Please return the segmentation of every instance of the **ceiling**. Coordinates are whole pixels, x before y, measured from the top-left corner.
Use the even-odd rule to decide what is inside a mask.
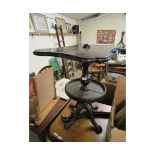
[[[97,13],[58,13],[60,14],[67,17],[71,18],[75,20],[80,20],[85,19],[91,17],[97,16],[99,14]]]

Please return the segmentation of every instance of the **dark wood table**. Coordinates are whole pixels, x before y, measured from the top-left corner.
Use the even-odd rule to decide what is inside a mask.
[[[100,63],[109,61],[111,57],[110,52],[112,50],[118,46],[114,45],[106,45],[102,46],[96,45],[90,45],[90,47],[89,49],[83,48],[83,45],[74,45],[76,46],[62,47],[58,48],[54,48],[36,49],[33,53],[34,55],[41,56],[52,56],[65,58],[76,61],[83,63],[91,64],[92,63]]]
[[[88,68],[91,63],[103,63],[109,61],[111,57],[110,52],[112,50],[117,47],[113,45],[99,46],[95,45],[91,45],[90,48],[83,48],[83,45],[75,46],[74,46],[59,48],[38,49],[33,52],[34,55],[41,56],[53,56],[65,58],[72,60],[78,61],[82,63],[82,74],[81,79],[77,79],[68,83],[66,91],[67,95],[71,98],[79,102],[77,104],[76,111],[73,117],[68,118],[70,117],[64,119],[64,122],[70,119],[69,123],[65,123],[65,127],[70,129],[64,129],[64,124],[61,119],[61,115],[59,113],[59,115],[55,120],[52,125],[52,129],[54,129],[54,133],[53,134],[51,129],[50,135],[54,134],[61,139],[61,136],[63,141],[106,141],[106,137],[108,121],[107,119],[99,118],[94,118],[93,114],[97,114],[97,112],[100,116],[102,112],[100,112],[103,108],[103,104],[100,104],[99,107],[98,111],[93,111],[90,105],[92,102],[101,100],[104,96],[106,91],[105,86],[96,81],[90,80],[88,74]],[[79,113],[81,109],[85,109],[86,110],[85,115],[89,114],[89,120],[85,118],[78,120],[74,123],[74,122],[79,114]],[[93,89],[97,88],[98,89],[102,90],[102,93],[98,93],[98,95],[92,98],[91,99],[91,95],[93,95],[96,90],[89,90],[89,94],[88,91],[87,86],[93,86]],[[69,108],[65,107],[63,111],[61,114],[69,116],[70,112],[71,112]],[[76,85],[80,86],[80,90],[79,88],[75,94],[74,89],[74,88],[77,88]],[[100,125],[101,123],[101,127],[94,121],[96,120]],[[95,133],[94,131],[94,127],[92,126],[92,122],[95,127]],[[72,85],[73,83],[73,88],[68,86]],[[77,137],[76,139],[72,139],[73,137]],[[88,95],[83,95],[86,94],[86,91]],[[82,92],[83,96],[81,97]],[[100,133],[101,134],[96,134],[96,133]],[[80,85],[78,84],[80,81]],[[74,90],[72,91],[70,88]],[[73,126],[71,126],[72,124],[73,122]],[[82,137],[82,139],[78,138]],[[81,103],[84,102],[86,103]],[[83,121],[85,122],[80,122]],[[103,127],[103,132],[102,130]]]
[[[61,115],[66,116],[70,115],[72,109],[68,106],[71,104],[75,104],[77,102],[73,100],[70,100],[62,111],[56,118],[51,125],[50,130],[49,136],[51,140],[51,141],[55,141],[72,142],[103,142],[108,140],[109,121],[109,119],[101,118],[95,118],[96,122],[101,125],[103,130],[102,133],[98,134],[97,135],[94,131],[94,127],[89,119],[85,118],[80,119],[75,122],[69,129],[65,129],[64,126],[64,124],[61,119]],[[93,105],[97,105],[99,110],[99,111],[103,111],[110,112],[111,110],[111,106],[95,102]]]

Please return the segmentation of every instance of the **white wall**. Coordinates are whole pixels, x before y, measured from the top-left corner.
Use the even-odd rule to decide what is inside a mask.
[[[108,14],[106,15],[82,24],[80,25],[80,29],[82,33],[81,41],[83,45],[85,43],[92,44],[96,44],[97,29],[98,30],[116,30],[115,44],[117,44],[120,40],[122,31],[126,31],[126,16],[124,14],[120,14],[116,13],[117,14]],[[125,35],[124,37],[124,43],[125,41]]]
[[[42,36],[30,35],[29,38],[29,73],[33,72],[37,73],[41,68],[47,65],[48,65],[48,59],[49,61],[50,57],[42,57],[33,55],[33,51],[37,49],[44,48],[49,48],[58,47],[57,39],[56,36],[50,36],[46,35]],[[77,21],[71,19],[58,14],[44,14],[45,16],[53,18],[58,17],[64,19],[65,19],[65,21],[72,24],[73,25],[77,24]],[[66,46],[72,46],[77,44],[76,37],[76,35],[72,35],[74,36],[66,36],[64,37]]]

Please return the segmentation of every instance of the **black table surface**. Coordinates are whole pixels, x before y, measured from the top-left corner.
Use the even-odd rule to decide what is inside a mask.
[[[52,56],[65,58],[77,61],[84,63],[90,63],[101,62],[105,62],[109,60],[110,60],[111,56],[110,55],[110,51],[117,47],[116,45],[90,45],[90,48],[88,49],[83,48],[83,45],[76,45],[74,46],[64,47],[56,48],[52,48],[38,49],[33,52],[34,55],[41,56]]]

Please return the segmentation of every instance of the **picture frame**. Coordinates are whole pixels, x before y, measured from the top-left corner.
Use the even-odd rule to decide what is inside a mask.
[[[67,32],[70,33],[72,32],[72,28],[70,23],[65,23],[66,25]]]
[[[55,25],[56,23],[55,19],[47,17],[46,18],[47,22],[49,31],[51,33],[56,33],[55,29]]]
[[[36,32],[49,32],[49,31],[46,19],[45,15],[40,14],[36,13],[31,13],[31,16],[34,27]]]
[[[57,17],[55,18],[57,26],[58,27],[60,27],[61,24],[62,28],[63,33],[67,33],[66,24],[65,25],[65,20]]]
[[[29,32],[35,32],[33,23],[32,22],[31,16],[29,16]]]
[[[96,43],[99,44],[114,44],[115,40],[116,32],[116,30],[97,30],[97,38]]]

